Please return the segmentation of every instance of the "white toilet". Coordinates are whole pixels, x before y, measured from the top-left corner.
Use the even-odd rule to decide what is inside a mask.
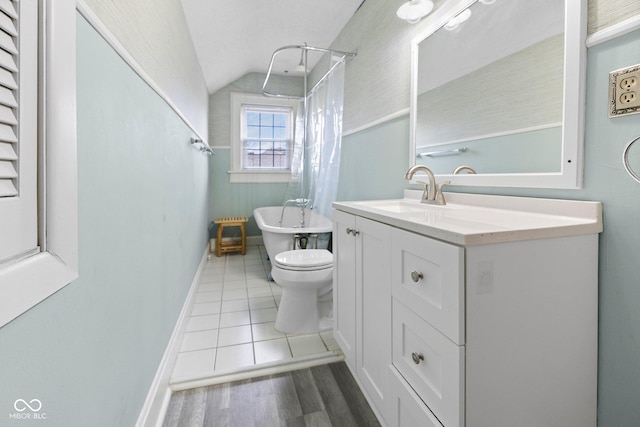
[[[304,250],[292,250],[277,254],[272,261],[272,276],[275,282],[283,288],[282,295],[276,318],[275,327],[278,331],[285,333],[312,333],[331,329],[333,325],[331,317],[331,298],[333,267],[333,254],[326,249],[308,249]]]

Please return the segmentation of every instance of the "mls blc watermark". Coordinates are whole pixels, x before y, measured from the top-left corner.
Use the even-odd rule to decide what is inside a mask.
[[[9,419],[18,420],[43,420],[47,419],[46,413],[42,411],[43,407],[42,402],[38,399],[24,400],[26,399],[18,399],[13,403],[13,408],[15,412],[9,414]]]

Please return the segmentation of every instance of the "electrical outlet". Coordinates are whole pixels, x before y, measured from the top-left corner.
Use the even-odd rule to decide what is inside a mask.
[[[640,113],[640,64],[615,71],[609,72],[609,85],[610,89],[609,94],[609,117],[616,117],[629,114]]]

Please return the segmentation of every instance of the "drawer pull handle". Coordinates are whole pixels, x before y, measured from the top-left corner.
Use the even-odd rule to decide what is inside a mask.
[[[416,352],[413,352],[412,355],[412,359],[415,364],[420,364],[421,361],[424,361],[424,355]]]
[[[417,283],[420,280],[424,278],[424,274],[416,271],[412,271],[411,273],[411,277],[413,281],[413,282]]]
[[[351,228],[347,228],[346,231],[347,234],[353,234],[351,235],[355,236],[359,234],[359,231],[356,230]]]

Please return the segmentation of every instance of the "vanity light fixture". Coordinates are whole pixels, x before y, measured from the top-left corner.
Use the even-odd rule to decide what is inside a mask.
[[[427,15],[433,10],[434,6],[433,1],[429,0],[410,0],[402,5],[397,11],[397,16],[402,19],[406,20],[409,24],[414,24],[420,21],[423,17]]]
[[[460,24],[466,21],[470,18],[471,14],[471,10],[470,9],[466,9],[447,22],[444,27],[447,30],[452,31],[456,29]]]
[[[495,3],[496,0],[478,0],[482,3],[488,5]]]

